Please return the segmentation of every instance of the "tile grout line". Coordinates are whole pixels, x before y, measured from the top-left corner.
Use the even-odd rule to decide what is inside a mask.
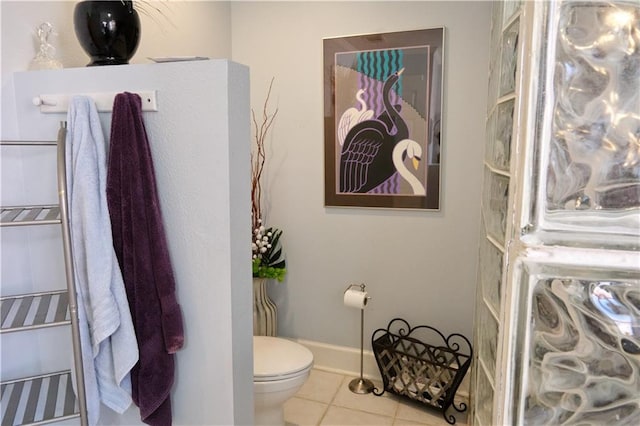
[[[390,399],[395,400],[396,404],[392,417],[380,413],[376,413],[360,408],[349,407],[340,405],[336,405],[336,399],[342,388],[344,386],[348,387],[348,383],[352,377],[347,375],[332,373],[341,377],[339,384],[333,391],[331,397],[327,403],[313,399],[309,397],[295,395],[297,398],[325,405],[321,415],[315,426],[319,426],[327,417],[329,409],[332,407],[350,410],[386,418],[391,420],[392,426],[398,422],[412,421],[419,425],[424,426],[430,425],[431,423],[426,423],[421,419],[419,420],[415,419],[411,420],[407,419],[402,419],[397,417],[403,404],[403,399],[390,394]],[[458,423],[462,426],[466,426],[468,423]],[[440,420],[443,417],[437,416]]]
[[[397,404],[395,409],[394,416],[387,416],[383,414],[371,412],[364,409],[349,407],[338,405],[334,405],[335,399],[340,390],[339,386],[329,406],[333,406],[347,410],[355,411],[371,415],[374,415],[379,417],[390,418],[392,425],[395,421],[395,412],[397,412],[399,404]],[[343,375],[343,381],[342,385],[348,387],[350,380],[354,377]]]
[[[393,423],[391,424],[395,424],[398,419],[397,418],[398,413],[400,409],[400,402],[398,399],[397,403],[393,418]],[[383,393],[387,391],[384,389],[384,385],[383,384],[383,388],[384,392]]]
[[[341,387],[344,382],[346,377],[345,375],[341,375],[342,379],[340,383],[333,393],[332,397],[318,423],[318,426],[321,425],[328,412],[330,407],[332,406],[339,391]]]

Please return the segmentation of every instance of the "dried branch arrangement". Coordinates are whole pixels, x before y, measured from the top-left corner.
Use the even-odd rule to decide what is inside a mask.
[[[278,111],[277,107],[272,114],[268,112],[268,107],[274,78],[272,78],[263,108],[261,121],[259,125],[256,117],[255,110],[251,110],[255,136],[254,134],[256,147],[254,152],[251,153],[251,158],[252,174],[251,178],[252,224],[253,229],[259,228],[262,220],[262,187],[261,180],[266,160],[266,154],[265,145],[267,134],[273,123]]]

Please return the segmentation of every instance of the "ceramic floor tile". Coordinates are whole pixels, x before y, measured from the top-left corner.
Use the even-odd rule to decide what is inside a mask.
[[[442,415],[442,412],[423,406],[418,403],[413,403],[410,401],[401,401],[395,416],[397,421],[405,421],[415,422],[431,426],[444,426],[449,425]],[[456,419],[456,425],[464,425],[466,421],[466,413],[459,413],[452,408],[447,411],[447,415],[453,415]]]
[[[427,425],[423,423],[413,422],[408,420],[396,419],[395,418],[393,425],[394,426],[427,426]]]
[[[325,403],[330,403],[335,395],[339,387],[343,380],[344,376],[339,374],[322,371],[323,370],[312,369],[309,378],[295,396],[303,398]]]
[[[287,426],[297,426],[318,425],[320,422],[328,407],[328,404],[295,397],[287,401],[284,405],[284,415]]]
[[[377,396],[372,393],[366,394],[358,394],[351,392],[348,386],[350,381],[355,377],[345,377],[345,378],[332,403],[332,405],[363,411],[388,417],[394,417],[398,406],[398,401],[385,393],[383,396]],[[373,383],[380,389],[381,383]]]
[[[447,413],[454,416],[456,420],[455,426],[456,425],[464,425],[462,426],[469,424],[469,407],[467,406],[466,410],[461,413],[453,409],[450,409]],[[456,406],[460,407],[460,406],[456,401]]]
[[[361,425],[425,426],[446,426],[450,425],[444,420],[441,412],[430,409],[422,404],[387,393],[380,397],[370,394],[363,395],[355,394],[348,389],[348,384],[354,378],[335,373],[312,369],[309,379],[294,398],[285,403],[285,418],[287,426],[328,425],[334,426]],[[466,426],[467,413],[458,413],[451,407],[448,413],[455,416],[457,425]],[[373,382],[376,386],[380,387],[382,383]]]
[[[391,426],[393,423],[393,418],[389,417],[381,416],[365,412],[342,407],[330,406],[321,423],[319,424],[322,426],[347,426],[356,425],[369,426],[386,425]]]

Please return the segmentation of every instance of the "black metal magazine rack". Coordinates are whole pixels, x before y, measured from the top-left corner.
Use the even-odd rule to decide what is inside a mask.
[[[390,321],[386,329],[377,329],[372,336],[372,347],[383,381],[383,390],[375,389],[373,393],[379,396],[386,391],[420,402],[441,411],[446,421],[452,425],[457,421],[453,415],[447,416],[446,410],[452,405],[457,412],[464,412],[468,407],[463,401],[457,407],[454,403],[455,394],[471,363],[473,352],[469,340],[460,334],[455,333],[446,337],[435,328],[423,325],[412,328],[404,319],[396,318]]]

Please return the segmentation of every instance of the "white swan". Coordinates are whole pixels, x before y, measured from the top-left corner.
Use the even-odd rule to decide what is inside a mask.
[[[339,145],[342,146],[349,131],[354,125],[365,120],[368,120],[372,118],[374,114],[374,110],[367,109],[366,103],[362,97],[365,90],[361,89],[356,92],[356,98],[360,104],[360,110],[354,107],[348,108],[342,115],[337,129]]]
[[[422,154],[422,148],[416,141],[409,139],[403,139],[395,145],[392,154],[392,160],[395,167],[398,172],[412,187],[414,195],[426,195],[426,191],[425,188],[417,178],[417,177],[410,172],[405,165],[403,159],[403,155],[406,151],[406,155],[412,160],[413,168],[417,171]]]

